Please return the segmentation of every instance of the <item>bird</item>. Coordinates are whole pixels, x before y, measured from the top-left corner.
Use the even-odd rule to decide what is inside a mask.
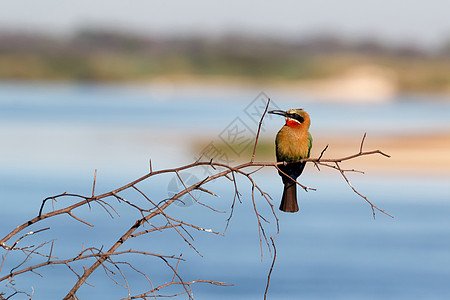
[[[290,109],[286,111],[280,110],[272,110],[267,113],[280,115],[285,117],[285,124],[277,133],[275,141],[277,162],[285,162],[277,166],[280,168],[278,172],[281,177],[284,184],[284,188],[281,203],[279,209],[285,212],[295,212],[299,211],[296,189],[297,185],[295,181],[303,172],[306,162],[296,162],[302,159],[309,158],[313,140],[311,135],[309,129],[311,123],[309,115],[304,109]]]

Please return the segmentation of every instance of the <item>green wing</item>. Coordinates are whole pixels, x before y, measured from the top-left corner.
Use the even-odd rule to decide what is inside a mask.
[[[312,148],[313,139],[311,133],[309,133],[309,145],[308,154],[308,158],[310,157],[310,153]]]

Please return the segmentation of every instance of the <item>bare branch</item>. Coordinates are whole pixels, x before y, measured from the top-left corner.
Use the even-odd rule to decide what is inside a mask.
[[[259,122],[258,128],[257,131],[257,135],[256,135],[254,147],[253,152],[251,159],[251,162],[253,162],[255,157],[256,149],[259,137],[260,131],[265,114],[266,115],[270,102],[270,97],[267,102],[267,104]]]
[[[264,295],[264,299],[267,299],[267,293],[269,288],[271,276],[275,263],[277,256],[277,252],[276,247],[274,241],[275,240],[271,237],[270,236],[271,243],[272,241],[272,246],[274,251],[272,263],[268,274],[266,287]]]
[[[94,198],[95,194],[96,179],[97,175],[97,169],[95,169],[93,184],[92,193],[92,198]]]
[[[346,176],[344,172],[340,167],[338,162],[336,162],[336,166],[337,168],[340,172],[344,179],[352,190],[359,196],[365,200],[371,207],[373,213],[373,217],[375,220],[375,209],[388,216],[392,218],[394,218],[394,217],[385,211],[379,208],[370,201],[369,202],[368,198],[357,191],[350,182]]]
[[[83,223],[89,226],[93,227],[95,226],[91,224],[86,221],[83,220],[75,216],[72,212],[68,212],[68,216],[69,214],[70,216],[78,221]]]
[[[363,151],[363,147],[366,136],[366,134],[365,132],[361,141],[359,153],[362,153]]]
[[[232,218],[237,200],[242,203],[241,195],[236,178],[243,178],[251,184],[251,198],[253,211],[258,229],[261,257],[263,261],[264,243],[273,258],[268,275],[264,297],[266,299],[277,255],[277,251],[274,240],[280,230],[279,222],[271,196],[264,190],[252,176],[265,168],[270,167],[287,176],[278,166],[287,162],[255,162],[254,159],[262,125],[270,103],[269,99],[259,122],[252,155],[250,161],[233,166],[219,162],[211,158],[201,161],[211,148],[207,147],[198,158],[192,163],[177,167],[154,171],[149,159],[149,173],[126,184],[102,194],[96,195],[97,170],[95,170],[91,195],[85,196],[77,194],[63,193],[45,198],[42,202],[37,216],[18,226],[0,239],[0,247],[5,251],[0,266],[0,272],[8,266],[6,260],[14,253],[24,254],[7,274],[0,274],[0,282],[5,282],[12,292],[8,298],[20,293],[25,294],[31,298],[32,294],[17,290],[12,284],[19,275],[27,273],[34,273],[41,276],[40,269],[48,266],[61,265],[66,266],[69,273],[76,275],[76,281],[64,299],[76,299],[77,291],[90,280],[93,272],[100,267],[113,282],[127,290],[128,295],[127,299],[169,297],[186,294],[189,298],[193,297],[192,285],[196,283],[206,283],[226,287],[226,282],[207,280],[185,280],[180,273],[182,258],[181,254],[176,256],[131,249],[119,251],[120,247],[129,239],[141,236],[152,237],[154,232],[164,232],[173,229],[183,240],[187,246],[202,256],[194,243],[195,236],[204,232],[220,235],[224,235]],[[43,242],[39,245],[25,244],[25,237],[50,229],[49,227],[24,233],[25,229],[49,218],[66,214],[72,219],[94,228],[94,225],[75,215],[77,208],[88,206],[91,211],[91,203],[97,203],[113,218],[113,214],[119,215],[119,203],[125,203],[129,208],[138,213],[138,217],[132,221],[132,225],[117,236],[107,251],[93,247],[82,247],[81,251],[62,259],[52,256],[58,246],[54,239]],[[215,181],[220,178],[226,178],[233,183],[234,194],[223,234],[215,230],[176,218],[168,213],[166,209],[184,196],[190,196],[197,203],[209,209],[210,213],[226,213],[216,208],[214,204],[208,205],[198,200],[192,192],[197,190],[215,197],[220,196],[205,187],[207,183]],[[362,156],[375,155],[390,156],[379,150],[363,151],[366,135],[365,133],[359,146],[359,152],[341,158],[322,158],[329,145],[323,149],[318,157],[299,160],[298,162],[313,163],[319,171],[321,166],[338,171],[355,194],[364,199],[370,205],[374,219],[376,211],[391,217],[392,216],[372,203],[350,183],[346,173],[351,172],[365,173],[358,170],[341,168],[341,163]],[[167,282],[154,286],[148,275],[134,266],[128,261],[120,261],[117,257],[124,257],[128,255],[139,255],[160,259],[169,270],[171,276]],[[137,187],[138,184],[162,174],[175,174],[184,188],[169,199],[154,199],[154,195]],[[181,179],[180,172],[194,169],[205,166],[213,171],[211,175],[189,186]],[[151,287],[144,293],[132,296],[132,283],[127,274],[134,271],[146,278]],[[256,201],[260,198],[265,199],[262,203],[270,208],[269,217],[261,215],[261,205]],[[277,230],[273,236],[266,234],[268,225],[276,222],[272,226]],[[121,192],[136,190],[126,200]],[[291,178],[306,191],[317,189],[308,187]],[[51,200],[52,206],[47,213],[44,207]],[[170,286],[178,287],[179,290],[168,289],[165,294],[163,290]],[[4,293],[0,293],[0,299],[5,299]],[[74,262],[83,262],[82,267]],[[35,257],[41,259],[36,262]],[[91,263],[85,267],[86,262]]]

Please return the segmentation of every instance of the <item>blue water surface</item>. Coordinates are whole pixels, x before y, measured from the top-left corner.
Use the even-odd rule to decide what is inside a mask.
[[[2,82],[0,86],[0,133],[2,137],[0,180],[0,234],[1,238],[18,225],[36,216],[44,198],[66,192],[88,195],[92,194],[93,170],[100,165],[96,187],[97,194],[119,187],[149,172],[147,150],[155,169],[178,166],[178,162],[191,163],[192,157],[183,155],[184,142],[194,131],[215,137],[236,117],[254,125],[244,109],[255,99],[247,94],[231,98],[225,95],[203,97],[195,95],[163,97],[157,92],[138,86],[86,85]],[[430,174],[422,176],[407,174],[351,175],[352,184],[371,201],[394,216],[394,219],[377,211],[374,221],[370,205],[352,191],[338,174],[323,174],[307,168],[301,179],[318,191],[298,191],[301,213],[287,214],[276,211],[280,230],[277,235],[277,223],[266,200],[256,194],[255,203],[258,211],[268,222],[263,221],[266,237],[274,236],[277,256],[269,287],[269,299],[448,299],[450,295],[450,196],[449,179]],[[192,238],[184,234],[200,255],[174,231],[156,232],[127,241],[120,249],[132,249],[183,257],[177,270],[185,281],[204,279],[223,281],[233,286],[222,287],[201,283],[192,286],[195,299],[262,299],[273,257],[263,239],[263,256],[262,261],[258,226],[251,195],[251,184],[243,177],[237,181],[243,203],[237,202],[225,236],[191,230]],[[314,116],[313,124],[315,131],[359,132],[361,128],[375,134],[439,131],[450,130],[448,102],[403,98],[387,103],[357,105],[321,103],[306,100],[301,104]],[[24,238],[19,245],[41,245],[44,253],[48,253],[53,240],[52,255],[61,259],[72,257],[88,247],[106,250],[142,216],[131,207],[113,197],[105,199],[120,215],[95,203],[73,211],[76,216],[92,224],[93,228],[66,215],[39,222],[20,234],[50,227],[41,233]],[[111,264],[108,270],[99,268],[90,279],[76,294],[81,299],[119,299],[128,297],[127,289],[113,282],[107,274],[126,286],[119,272],[125,272],[132,295],[144,292],[151,286],[145,276],[121,262],[128,261],[138,270],[148,275],[154,285],[170,281],[174,275],[160,258],[126,255],[115,259],[121,271]],[[199,200],[227,213],[217,213],[197,204],[185,207],[174,205],[166,211],[173,216],[204,228],[224,232],[234,195],[234,185],[226,179],[206,185],[220,198],[202,194]],[[76,281],[76,275],[64,265],[42,267],[35,273],[17,275],[13,283],[15,288],[33,294],[33,299],[61,299]],[[155,201],[167,199],[174,173],[156,177],[137,186]],[[255,175],[256,182],[273,197],[272,204],[277,208],[282,189],[281,181],[273,169]],[[3,277],[26,258],[24,253],[9,253],[0,273]],[[126,199],[145,206],[145,200],[135,190],[119,194]],[[76,202],[75,198],[63,197],[52,203],[57,208]],[[78,274],[95,260],[71,265]],[[292,107],[291,100],[273,99],[278,107]],[[265,134],[274,134],[280,123],[266,126]],[[38,257],[22,266],[44,262],[46,257]],[[204,169],[188,171],[202,179]],[[44,212],[50,212],[53,208],[51,200],[44,205]],[[157,140],[144,142],[139,139],[147,134]],[[10,295],[14,291],[3,284],[0,289]],[[165,219],[154,219],[152,225],[165,224]],[[24,294],[18,294],[11,299],[28,299]],[[172,293],[183,291],[178,287],[166,291]]]
[[[446,182],[434,182],[433,193],[425,190],[421,193],[411,186],[422,184],[422,179],[394,182],[392,178],[368,177],[357,186],[375,203],[395,216],[394,220],[378,212],[374,221],[370,207],[361,199],[343,186],[338,178],[315,178],[312,183],[319,190],[315,192],[299,192],[301,212],[297,214],[285,214],[278,212],[280,232],[276,237],[277,259],[272,275],[269,293],[271,299],[446,299],[450,294],[448,283],[450,276],[450,218],[449,190],[443,187]],[[264,257],[261,261],[257,224],[251,201],[249,184],[240,179],[243,203],[238,202],[225,237],[191,231],[194,245],[204,257],[200,256],[173,231],[166,234],[156,233],[129,242],[122,246],[123,250],[130,248],[169,255],[182,255],[187,261],[181,263],[179,270],[185,280],[208,279],[228,282],[232,287],[218,287],[200,283],[193,288],[196,299],[260,299],[263,295],[268,272],[272,258],[263,244]],[[73,256],[87,245],[106,248],[113,244],[124,231],[132,225],[139,215],[113,199],[108,199],[122,215],[112,218],[98,205],[76,211],[76,215],[96,226],[91,228],[67,216],[61,216],[49,222],[45,221],[29,228],[35,230],[49,226],[51,229],[29,240],[33,242],[55,239],[54,254],[60,258]],[[44,181],[40,178],[10,177],[2,175],[1,200],[16,203],[9,206],[1,220],[2,233],[35,216],[44,197],[62,192],[61,188],[70,187],[70,191],[89,194],[90,185],[78,186],[85,179],[63,176]],[[219,199],[203,196],[199,199],[227,212],[227,214],[213,213],[198,205],[186,207],[175,206],[168,210],[170,214],[203,227],[220,231],[224,229],[232,201],[233,186],[212,184],[214,192],[221,195]],[[64,266],[42,268],[41,276],[30,274],[16,277],[17,286],[29,290],[33,285],[36,299],[61,298],[74,283],[77,278]],[[101,270],[90,280],[96,287],[83,287],[78,294],[81,299],[118,298],[127,297],[127,290],[114,284]],[[129,259],[139,270],[147,273],[155,284],[170,280],[171,276],[162,260],[137,256]],[[273,172],[259,176],[258,181],[273,197],[276,206],[281,193],[281,182],[273,183]],[[276,224],[265,201],[258,196],[256,202],[259,210],[270,223],[264,224],[267,235],[275,236]],[[139,274],[122,265],[134,292],[144,291],[150,284]],[[159,188],[167,180],[159,179],[154,183],[142,187],[154,199],[164,199],[168,195]],[[99,190],[106,190],[121,185],[112,179],[98,186]],[[2,274],[18,261],[11,255]],[[75,200],[68,198],[59,200],[57,206]],[[129,194],[122,195],[132,201],[138,196]],[[79,271],[81,265],[73,264]]]
[[[255,91],[254,94],[243,93],[231,96],[227,92],[202,95],[201,90],[186,94],[174,94],[168,98],[166,94],[142,86],[124,85],[63,84],[9,82],[0,82],[0,120],[35,122],[52,122],[81,124],[86,122],[91,123],[119,124],[123,126],[144,126],[167,129],[172,128],[179,130],[207,129],[220,130],[236,117],[240,117],[251,126],[252,122],[245,112],[255,99],[255,104],[261,105],[260,100],[265,98],[260,95],[271,97],[270,91]],[[427,96],[401,96],[388,102],[374,103],[338,103],[317,101],[300,95],[298,99],[286,98],[278,99],[272,98],[272,103],[280,108],[303,107],[313,116],[313,128],[317,131],[352,131],[364,129],[371,132],[380,133],[388,131],[392,133],[427,132],[431,130],[446,131],[450,130],[450,102],[445,99],[438,99]]]

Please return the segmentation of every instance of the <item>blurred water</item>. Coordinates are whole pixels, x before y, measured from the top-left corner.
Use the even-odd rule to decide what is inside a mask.
[[[300,95],[296,97],[282,95],[278,98],[269,91],[246,90],[241,92],[231,91],[219,91],[202,94],[202,90],[193,90],[186,93],[173,91],[169,94],[165,91],[143,86],[123,85],[59,84],[0,82],[0,117],[2,121],[50,123],[63,125],[104,124],[108,126],[144,126],[152,129],[203,130],[219,131],[234,118],[241,115],[247,106],[262,92],[272,98],[272,102],[281,108],[302,107],[308,110],[313,117],[313,128],[317,131],[330,131],[353,130],[363,128],[372,132],[395,132],[404,133],[409,131],[450,130],[450,102],[446,99],[433,98],[429,96],[404,96],[388,102],[372,103],[338,103],[317,101]]]
[[[84,194],[91,193],[93,170],[99,168],[97,192],[106,192],[148,172],[148,159],[152,157],[155,170],[193,161],[185,148],[191,137],[196,134],[215,137],[237,116],[252,124],[243,110],[258,94],[244,93],[230,97],[229,93],[213,97],[170,95],[135,86],[26,84],[20,83],[1,83],[0,88],[0,136],[2,143],[0,162],[1,235],[37,214],[42,199],[65,191]],[[395,216],[395,220],[378,213],[374,222],[368,204],[352,192],[336,174],[325,175],[309,167],[301,178],[309,186],[316,187],[319,191],[306,193],[299,190],[301,212],[297,214],[280,214],[280,233],[276,239],[278,255],[269,290],[270,299],[448,299],[450,295],[450,217],[450,190],[447,178],[432,176],[352,175],[352,183],[372,201]],[[194,287],[195,299],[262,299],[271,259],[266,250],[261,263],[257,226],[251,203],[250,185],[243,178],[239,182],[244,202],[237,206],[225,237],[194,233],[196,247],[205,257],[200,257],[174,233],[162,234],[140,238],[122,247],[177,255],[181,253],[188,261],[181,264],[180,271],[186,280],[211,279],[232,283],[233,287],[217,287],[201,284]],[[444,131],[450,129],[448,102],[399,99],[391,103],[354,105],[316,103],[306,100],[298,102],[314,115],[313,127],[316,132],[326,131],[327,125],[337,131],[355,131],[359,128],[378,134],[427,130]],[[77,215],[93,223],[101,234],[66,216],[34,226],[31,231],[50,226],[50,230],[36,237],[36,242],[56,237],[54,254],[61,258],[76,253],[82,246],[83,241],[99,247],[108,247],[140,216],[124,205],[110,199],[122,215],[113,219],[99,206],[78,210]],[[42,271],[43,277],[31,274],[16,278],[16,287],[35,288],[35,299],[60,298],[75,282],[75,276],[64,267],[52,267]],[[198,204],[188,207],[173,206],[169,212],[187,221],[194,220],[202,227],[223,231],[228,215],[210,213]],[[80,299],[118,298],[126,297],[127,290],[112,283],[101,270],[89,281],[97,287],[84,287],[79,294]],[[201,201],[217,204],[217,208],[229,211],[234,188],[224,181],[209,186],[216,193],[222,195],[218,199],[202,196]],[[171,278],[160,260],[136,258],[136,266],[148,272],[155,284]],[[273,197],[276,206],[281,193],[281,183],[273,170],[257,174],[256,179]],[[141,186],[154,200],[167,198],[167,184],[174,176],[163,176]],[[258,209],[271,223],[265,225],[268,236],[275,234],[275,223],[263,199],[257,198]],[[133,292],[142,291],[146,279],[122,266],[134,284]],[[266,125],[264,134],[273,135],[279,127],[279,121]],[[273,99],[279,107],[293,107],[292,99]],[[11,260],[1,273],[8,272],[16,261]],[[55,205],[62,205],[73,200],[62,199]],[[123,196],[135,199],[132,193]]]
[[[339,178],[313,177],[310,169],[308,183],[318,188],[317,192],[299,192],[301,212],[293,215],[279,213],[281,232],[276,239],[278,256],[270,287],[270,299],[445,299],[450,296],[448,281],[450,277],[450,218],[449,189],[444,187],[448,181],[436,180],[421,192],[412,187],[424,184],[422,179],[397,181],[393,178],[370,177],[353,183],[374,202],[394,215],[393,220],[381,214],[373,221],[369,206],[345,187]],[[265,259],[261,263],[257,227],[249,196],[250,186],[241,179],[240,183],[244,204],[238,204],[226,236],[220,237],[193,232],[196,247],[205,257],[200,257],[174,233],[140,238],[123,246],[123,250],[130,248],[174,255],[182,253],[187,262],[182,263],[179,270],[186,280],[211,279],[232,283],[234,287],[216,287],[199,284],[193,290],[198,299],[260,299],[264,291],[265,282],[271,259],[265,250]],[[110,199],[122,215],[112,220],[98,205],[90,211],[83,209],[75,214],[94,224],[101,234],[96,234],[92,229],[65,216],[29,228],[33,230],[50,226],[51,230],[40,235],[41,241],[56,237],[54,255],[61,257],[73,255],[82,247],[82,243],[105,248],[112,244],[120,233],[133,224],[138,215]],[[13,225],[35,216],[43,198],[66,190],[88,194],[91,186],[84,178],[70,178],[64,174],[58,178],[14,177],[3,175],[1,179],[1,202],[14,202],[15,206],[7,205],[0,222],[2,233],[12,229]],[[17,287],[35,288],[35,299],[60,298],[75,281],[75,276],[62,266],[42,270],[42,278],[34,274],[16,278]],[[174,206],[170,213],[186,221],[193,220],[202,227],[223,231],[227,215],[213,214],[198,205],[187,207]],[[116,286],[100,270],[91,281],[97,288],[86,287],[78,293],[81,299],[116,298],[126,296],[126,289]],[[139,258],[132,260],[140,270],[148,272],[154,283],[161,282],[170,278],[160,260]],[[201,200],[208,203],[219,201],[218,209],[230,210],[232,186],[216,185],[210,187],[222,197],[214,200],[202,195]],[[273,183],[274,172],[260,175],[257,181],[273,196],[276,205],[281,192],[281,182]],[[258,208],[271,223],[265,225],[268,236],[275,233],[275,224],[263,200],[257,198]],[[169,180],[165,179],[152,184],[154,188],[143,185],[154,200],[167,197],[166,191],[158,187]],[[124,267],[135,292],[142,290],[145,281],[139,274],[131,272]],[[97,187],[102,191],[121,185],[117,180],[103,181]],[[4,267],[9,270],[11,263]]]

